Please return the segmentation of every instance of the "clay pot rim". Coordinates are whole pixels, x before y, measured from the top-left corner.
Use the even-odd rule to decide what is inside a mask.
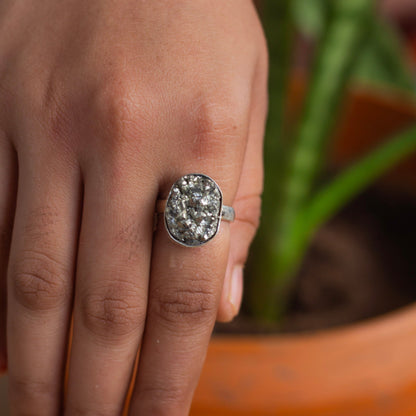
[[[281,342],[302,342],[308,339],[323,339],[338,338],[364,332],[368,333],[369,329],[374,329],[378,331],[393,324],[407,322],[414,322],[416,327],[416,300],[415,302],[398,308],[392,311],[354,322],[321,329],[306,330],[301,332],[287,333],[272,333],[266,334],[258,333],[254,334],[234,333],[229,334],[225,333],[213,334],[212,339],[215,342],[246,342],[251,340],[260,341],[271,341],[277,339]]]
[[[412,416],[416,407],[416,372],[414,348],[416,344],[416,303],[387,314],[349,325],[303,334],[282,334],[253,336],[219,335],[211,340],[204,369],[194,400],[192,415],[199,416],[217,415],[262,416],[276,415],[289,416],[343,416],[358,415]]]

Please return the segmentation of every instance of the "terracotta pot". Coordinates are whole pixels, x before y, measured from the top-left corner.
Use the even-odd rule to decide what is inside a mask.
[[[233,415],[270,416],[414,416],[416,412],[416,305],[390,315],[346,328],[305,335],[288,336],[232,337],[215,337],[211,342],[202,376],[194,398],[191,416]]]
[[[416,304],[391,314],[348,327],[304,335],[280,336],[242,336],[214,337],[211,342],[202,376],[194,399],[191,416],[232,415],[266,416],[270,415],[291,416],[416,416]],[[351,162],[394,133],[416,122],[416,104],[408,97],[399,94],[395,95],[375,94],[369,91],[357,90],[349,94],[337,131],[330,162],[338,168]],[[381,185],[398,187],[416,192],[416,157],[412,157],[384,177]],[[291,115],[295,114],[303,95],[304,83],[298,80],[292,84]]]

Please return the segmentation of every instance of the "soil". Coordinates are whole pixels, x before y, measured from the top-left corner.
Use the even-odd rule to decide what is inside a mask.
[[[242,313],[230,324],[217,325],[216,332],[294,332],[322,329],[355,322],[386,313],[416,301],[416,198],[407,195],[372,189],[367,191],[347,206],[334,218],[317,232],[307,253],[300,271],[294,280],[288,310],[284,321],[277,327],[260,327]]]

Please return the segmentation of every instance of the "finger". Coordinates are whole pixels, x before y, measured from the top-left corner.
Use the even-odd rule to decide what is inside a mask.
[[[229,223],[222,221],[218,234],[204,246],[191,248],[182,246],[172,241],[164,228],[163,221],[159,221],[153,244],[147,320],[135,386],[129,413],[133,415],[139,414],[182,415],[187,414],[205,356],[207,347],[215,320],[228,256],[229,238]],[[199,171],[212,176],[221,187],[225,205],[231,205],[236,192],[244,154],[247,126],[242,122],[236,121],[228,126],[232,132],[221,124],[221,128],[214,128],[212,133],[191,142],[198,148],[199,162],[192,161],[191,154],[194,148],[176,149],[184,156],[180,161],[181,166],[171,164],[170,178],[165,180],[161,190],[161,195],[167,195],[170,185],[179,177],[186,173]],[[232,120],[246,120],[244,111],[242,118],[236,116]]]
[[[202,365],[216,315],[228,253],[229,237],[229,224],[223,224],[218,235],[206,246],[198,248],[190,248],[178,246],[169,238],[160,225],[154,243],[154,256],[152,260],[152,272],[149,305],[145,336],[142,347],[137,379],[131,407],[130,414],[154,414],[181,415],[187,413]]]
[[[236,221],[230,225],[230,248],[226,271],[217,315],[217,320],[221,322],[227,322],[231,320],[238,314],[241,303],[243,291],[243,275],[244,265],[246,261],[250,244],[256,232],[260,208],[260,196],[255,196],[246,200],[240,200],[239,203],[235,202],[234,206],[240,206],[236,209]],[[247,214],[247,218],[243,218],[239,212],[243,212]]]
[[[243,291],[243,272],[250,246],[259,225],[261,206],[261,194],[263,187],[263,141],[267,108],[267,62],[263,59],[258,65],[253,86],[247,147],[245,155],[238,189],[234,204],[236,219],[230,226],[230,251],[217,318],[218,321],[225,322],[232,320],[239,313]]]
[[[249,142],[246,155],[250,154],[249,159],[246,156],[242,176],[234,205],[236,217],[234,222],[230,226],[230,248],[228,260],[217,317],[217,320],[221,322],[227,322],[231,320],[238,314],[241,303],[243,291],[243,274],[244,266],[246,262],[250,245],[255,235],[259,224],[261,204],[262,170],[261,149],[250,149],[253,147],[259,147],[259,144],[253,141]]]
[[[11,144],[0,134],[0,176],[1,180],[0,193],[0,373],[6,369],[7,364],[6,335],[7,283],[7,267],[13,223],[17,186],[17,166],[15,152]]]
[[[123,177],[119,177],[107,166],[90,168],[85,177],[85,194],[77,272],[74,308],[74,331],[71,353],[67,396],[65,410],[66,415],[90,414],[95,415],[121,415],[145,321],[154,209],[158,185],[136,168],[142,164],[134,164],[135,172],[128,172],[129,164],[123,163]]]
[[[79,170],[67,160],[58,160],[56,154],[52,157],[45,152],[42,157],[30,154],[28,150],[19,153],[19,177],[16,216],[12,239],[8,272],[8,350],[10,406],[12,414],[55,415],[59,413],[62,398],[64,365],[65,366],[67,338],[72,300],[72,290],[78,231],[79,210],[81,191]]]

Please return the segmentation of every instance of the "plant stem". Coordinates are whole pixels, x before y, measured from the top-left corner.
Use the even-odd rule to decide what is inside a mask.
[[[271,191],[266,187],[264,197],[265,205],[278,195],[281,204],[280,209],[271,212],[269,207],[264,213],[262,219],[263,226],[268,228],[263,234],[262,251],[257,258],[259,273],[256,277],[256,284],[250,296],[252,310],[258,318],[269,321],[278,319],[285,307],[286,290],[288,281],[297,264],[301,261],[301,257],[294,257],[290,250],[291,233],[298,214],[309,197],[317,175],[321,167],[324,155],[340,105],[344,96],[344,91],[357,56],[356,52],[365,35],[373,9],[373,2],[369,0],[337,0],[331,3],[332,9],[330,19],[317,54],[311,81],[298,131],[294,141],[294,147],[287,163],[286,173],[281,177],[284,187],[273,195],[267,193]],[[266,170],[266,176],[271,173]],[[273,140],[280,140],[277,136]],[[276,208],[276,201],[272,206]]]
[[[263,4],[263,23],[268,45],[270,59],[269,68],[269,108],[264,151],[264,168],[265,172],[262,216],[272,223],[276,220],[275,208],[276,204],[276,196],[281,194],[281,184],[276,178],[282,177],[283,171],[284,159],[287,153],[284,124],[284,115],[293,48],[293,24],[290,12],[291,0],[266,0]],[[252,246],[247,264],[247,276],[245,296],[249,296],[245,304],[261,302],[262,296],[261,291],[262,285],[258,286],[257,277],[259,271],[257,259],[262,257],[264,246],[269,246],[273,237],[263,221]],[[250,297],[250,293],[261,292],[255,298]]]
[[[284,118],[286,98],[292,53],[293,35],[293,29],[290,11],[290,0],[280,0],[276,2],[272,0],[265,3],[264,13],[268,15],[264,27],[267,34],[270,59],[269,70],[270,74],[269,79],[269,110],[264,152],[264,161],[266,174],[265,176],[263,198],[266,200],[264,204],[264,209],[274,211],[275,197],[280,191],[279,183],[274,179],[282,175],[282,163],[285,153],[287,140],[284,139]],[[272,217],[274,213],[270,213]]]

